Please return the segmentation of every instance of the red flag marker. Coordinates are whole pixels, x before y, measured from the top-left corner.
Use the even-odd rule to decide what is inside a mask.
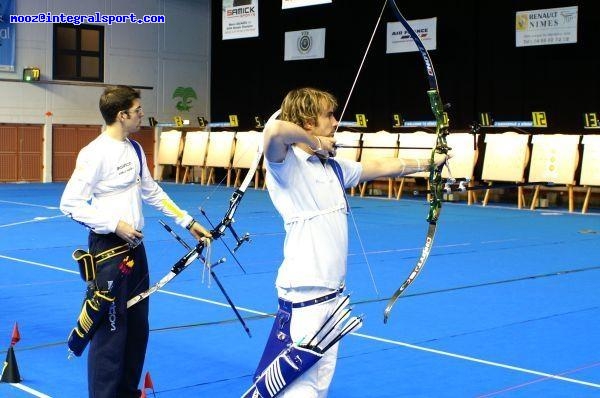
[[[20,341],[21,338],[20,335],[18,328],[18,323],[15,322],[13,329],[10,346],[13,347],[14,347],[16,343]]]
[[[152,389],[152,393],[155,397],[155,393],[152,379],[149,372],[147,372],[145,376],[144,383],[142,391],[140,398],[147,398],[146,391],[146,389]]]
[[[149,372],[147,372],[145,376],[144,387],[144,389],[151,388],[154,394],[154,389],[153,382],[152,380]]]

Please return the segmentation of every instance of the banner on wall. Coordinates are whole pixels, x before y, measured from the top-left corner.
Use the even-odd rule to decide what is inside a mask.
[[[386,53],[393,53],[414,52],[419,51],[411,36],[400,22],[391,22],[387,24],[386,47]],[[421,40],[428,51],[436,49],[437,44],[436,40],[437,34],[436,30],[437,24],[437,17],[407,21]]]
[[[577,32],[578,6],[567,7],[524,11],[516,12],[515,29],[515,37],[516,47],[548,45],[577,43]]]
[[[287,61],[324,58],[325,54],[325,42],[326,28],[316,29],[285,32],[285,41],[284,60]]]
[[[332,0],[282,0],[282,9],[286,9],[293,8],[309,6],[323,4],[332,3]]]
[[[0,2],[0,71],[9,72],[14,72],[15,68],[15,25],[9,23],[10,15],[15,14],[15,4],[14,0],[4,0]]]
[[[258,18],[258,0],[222,0],[222,40],[256,37],[259,37]]]

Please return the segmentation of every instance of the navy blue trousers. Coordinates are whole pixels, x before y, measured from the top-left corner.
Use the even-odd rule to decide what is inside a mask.
[[[123,278],[111,293],[115,301],[110,307],[108,313],[91,339],[88,355],[88,390],[90,398],[139,398],[141,393],[138,387],[142,373],[149,333],[148,315],[149,311],[149,302],[147,298],[127,310],[127,299],[148,289],[149,285],[148,263],[143,243],[134,249],[106,260],[97,265],[96,287],[104,291],[119,278]],[[92,232],[89,236],[89,251],[93,256],[126,243],[115,234],[96,234]],[[131,273],[125,277],[120,274],[119,267],[123,262],[133,259],[134,263]],[[91,285],[88,289],[95,288]]]

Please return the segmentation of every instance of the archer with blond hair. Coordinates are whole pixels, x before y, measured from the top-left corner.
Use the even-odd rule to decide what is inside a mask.
[[[429,159],[411,159],[383,158],[361,163],[335,158],[336,150],[334,134],[338,124],[334,114],[338,102],[331,93],[313,88],[298,88],[290,91],[283,100],[279,118],[272,117],[264,128],[264,147],[267,187],[273,203],[283,220],[286,233],[283,250],[284,258],[275,281],[279,302],[279,309],[262,357],[256,371],[253,385],[243,397],[272,396],[307,398],[326,397],[336,364],[338,344],[333,336],[340,336],[342,326],[349,316],[349,298],[344,294],[348,245],[347,215],[349,211],[344,190],[374,178],[399,176],[425,170],[429,167]],[[438,165],[446,161],[447,155],[437,154],[433,162]]]

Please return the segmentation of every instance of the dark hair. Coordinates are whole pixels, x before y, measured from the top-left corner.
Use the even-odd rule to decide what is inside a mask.
[[[116,120],[117,114],[121,111],[129,109],[133,104],[134,100],[141,98],[140,92],[128,86],[121,86],[111,86],[106,88],[100,98],[99,103],[99,109],[106,124],[109,125],[113,124]]]

